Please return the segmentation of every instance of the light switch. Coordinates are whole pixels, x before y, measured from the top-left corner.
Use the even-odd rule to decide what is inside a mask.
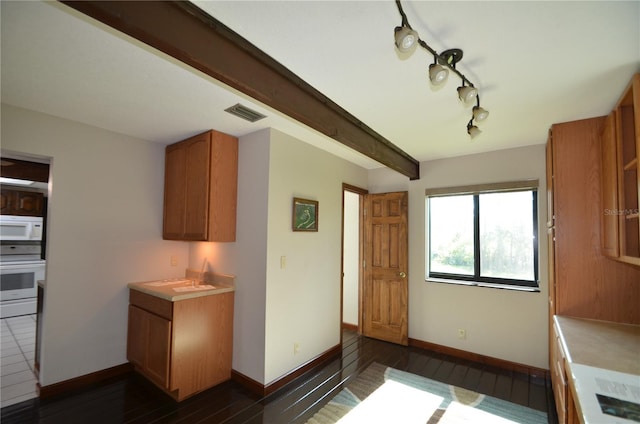
[[[286,267],[286,256],[281,256],[280,261],[280,265],[281,269],[287,268]]]

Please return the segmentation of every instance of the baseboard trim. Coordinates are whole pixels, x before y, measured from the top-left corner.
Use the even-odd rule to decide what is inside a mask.
[[[120,377],[123,375],[133,372],[133,366],[129,363],[125,363],[120,365],[95,372],[60,382],[45,386],[41,386],[38,382],[37,387],[38,395],[40,399],[48,398],[64,394],[73,391],[83,389],[91,385],[116,377]]]
[[[232,379],[254,393],[261,396],[267,396],[275,392],[287,384],[308,371],[319,366],[340,355],[342,348],[340,343],[319,355],[315,358],[301,365],[268,385],[264,385],[235,370],[232,370]]]
[[[505,370],[518,372],[535,377],[548,378],[550,374],[548,370],[504,360],[471,352],[410,338],[409,341],[409,346],[415,347],[431,351],[482,364],[491,366]]]
[[[358,332],[358,326],[353,324],[346,323],[342,323],[341,326],[342,329],[351,331]]]

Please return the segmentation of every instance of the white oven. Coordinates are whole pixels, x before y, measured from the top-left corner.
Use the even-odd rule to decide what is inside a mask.
[[[0,262],[0,318],[5,318],[20,315],[32,314],[36,313],[37,282],[45,279],[45,260],[38,260],[36,261],[12,262]]]
[[[0,240],[21,241],[42,241],[43,225],[43,217],[29,216],[0,215]]]

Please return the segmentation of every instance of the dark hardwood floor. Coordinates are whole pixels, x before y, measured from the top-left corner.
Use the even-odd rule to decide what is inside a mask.
[[[43,400],[34,399],[1,409],[2,424],[23,423],[64,424],[83,423],[227,423],[231,424],[250,423],[303,423],[362,371],[375,362],[534,408],[548,413],[550,423],[557,423],[550,380],[498,369],[411,347],[404,347],[358,336],[353,332],[346,330],[343,334],[343,349],[341,357],[307,373],[267,397],[261,397],[251,393],[238,383],[229,381],[180,403],[176,403],[145,380],[134,374],[101,383],[81,391]]]

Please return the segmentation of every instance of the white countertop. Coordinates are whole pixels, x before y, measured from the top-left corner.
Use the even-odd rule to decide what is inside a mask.
[[[622,415],[640,411],[640,326],[560,316],[554,317],[566,358],[566,365],[570,389],[572,393],[581,422],[587,424],[610,424],[638,423],[637,415],[635,420],[627,419]]]
[[[178,301],[197,297],[213,295],[235,291],[235,276],[231,275],[210,273],[205,273],[203,280],[199,281],[199,273],[193,271],[187,270],[186,277],[173,278],[161,280],[129,283],[128,288],[170,301]]]

